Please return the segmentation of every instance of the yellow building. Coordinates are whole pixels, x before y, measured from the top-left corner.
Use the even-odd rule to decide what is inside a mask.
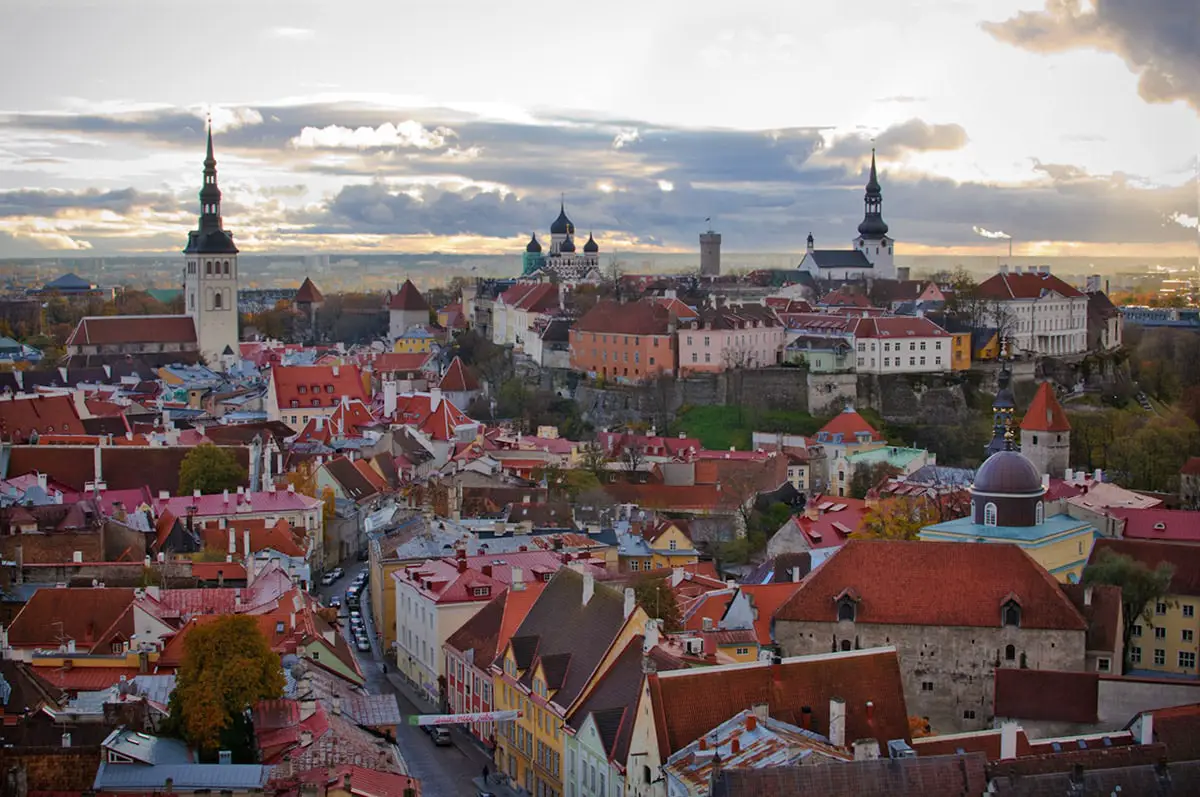
[[[641,535],[635,534],[623,535],[618,548],[618,567],[621,572],[640,572],[693,564],[698,561],[698,555],[691,538],[689,522],[685,520],[674,519],[658,522],[642,529]]]
[[[951,354],[951,368],[956,371],[969,369],[972,361],[971,342],[971,334],[967,332],[956,332],[951,334],[952,339]]]
[[[428,353],[433,351],[434,344],[438,342],[439,337],[424,326],[413,326],[404,332],[394,343],[394,353]]]
[[[1001,349],[999,334],[997,330],[980,330],[973,337],[972,349],[973,347],[972,359],[978,361],[993,361],[999,357]]]
[[[1109,554],[1127,556],[1153,570],[1165,562],[1174,568],[1168,595],[1149,606],[1133,627],[1126,654],[1129,669],[1200,678],[1197,663],[1200,652],[1197,641],[1200,637],[1200,591],[1195,576],[1200,570],[1200,546],[1164,542],[1105,538],[1097,542],[1089,563],[1096,563]]]
[[[647,616],[634,602],[631,588],[623,594],[570,568],[560,570],[546,586],[492,667],[495,710],[521,711],[519,719],[498,724],[496,766],[530,794],[546,797],[565,797],[563,785],[567,731],[564,723],[572,708],[584,701],[631,639],[644,629]]]

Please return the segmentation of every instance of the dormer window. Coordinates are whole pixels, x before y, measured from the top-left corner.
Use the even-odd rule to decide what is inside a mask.
[[[1021,606],[1014,600],[1009,600],[1002,606],[1002,624],[1006,627],[1020,627],[1021,615]]]
[[[472,593],[473,597],[487,597],[490,592],[490,587],[486,586],[478,586],[473,588]]]
[[[855,622],[856,616],[856,602],[850,596],[845,596],[840,598],[837,605],[838,617],[838,621]]]

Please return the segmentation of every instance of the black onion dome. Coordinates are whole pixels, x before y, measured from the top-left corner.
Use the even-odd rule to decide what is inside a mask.
[[[989,457],[980,467],[976,473],[972,488],[973,492],[1003,495],[1023,495],[1040,494],[1044,492],[1041,478],[1036,468],[1030,460],[1017,451],[1000,451]]]
[[[542,253],[542,248],[536,237],[536,234],[532,234],[531,239],[526,248],[526,253]]]
[[[569,237],[561,243],[559,247],[559,252],[569,253],[573,253],[577,250],[572,239]]]
[[[598,253],[599,249],[598,245],[595,241],[591,233],[589,233],[589,237],[587,241],[584,245],[583,250],[586,253]]]
[[[870,238],[882,238],[888,233],[889,227],[879,214],[869,214],[858,227],[858,231],[863,237]]]
[[[550,230],[552,234],[564,234],[569,235],[574,234],[574,227],[572,223],[565,213],[565,205],[560,207],[560,213],[556,220],[552,223]]]

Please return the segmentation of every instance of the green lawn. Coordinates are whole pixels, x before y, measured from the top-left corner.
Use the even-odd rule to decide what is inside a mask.
[[[751,433],[755,431],[813,435],[828,419],[814,417],[805,412],[776,410],[757,410],[743,407],[722,405],[691,407],[679,418],[673,428],[673,434],[683,432],[689,436],[699,438],[707,450],[723,450],[732,447],[747,451],[751,445]]]

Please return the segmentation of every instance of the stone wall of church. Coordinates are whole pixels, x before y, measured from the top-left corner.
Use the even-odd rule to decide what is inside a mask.
[[[1001,627],[960,627],[847,623],[780,621],[775,622],[775,636],[785,656],[809,655],[843,649],[843,642],[855,649],[892,645],[898,650],[908,714],[927,717],[937,734],[977,730],[991,727],[994,696],[994,670],[1000,666],[1055,670],[1083,670],[1085,666],[1085,632]],[[1013,659],[1006,658],[1008,645],[1013,645]]]

